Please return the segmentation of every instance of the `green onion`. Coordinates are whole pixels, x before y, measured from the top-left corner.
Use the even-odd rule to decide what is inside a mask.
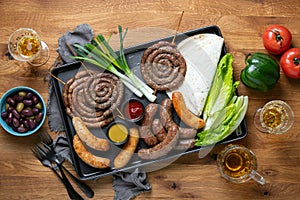
[[[101,33],[90,43],[88,43],[83,46],[76,44],[73,46],[76,48],[76,52],[78,56],[74,56],[71,58],[88,62],[104,69],[114,74],[119,77],[124,84],[129,89],[135,94],[141,98],[143,94],[150,102],[154,102],[156,100],[156,96],[153,93],[155,92],[151,88],[136,76],[131,70],[127,63],[124,51],[123,44],[126,35],[128,30],[127,27],[123,35],[122,27],[120,26],[118,27],[120,42],[119,57],[113,50],[105,39]]]

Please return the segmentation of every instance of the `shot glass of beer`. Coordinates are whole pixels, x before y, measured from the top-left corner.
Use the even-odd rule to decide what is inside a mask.
[[[294,114],[292,108],[285,102],[281,100],[273,100],[268,102],[261,108],[257,109],[257,110],[254,115],[254,124],[258,130],[265,133],[276,134],[281,134],[287,132],[292,126],[294,122]]]
[[[243,183],[248,181],[252,179],[263,185],[266,181],[257,171],[257,160],[255,155],[252,151],[245,147],[240,145],[234,145],[230,144],[223,149],[217,158],[217,163],[218,169],[223,177],[228,180],[234,183]]]

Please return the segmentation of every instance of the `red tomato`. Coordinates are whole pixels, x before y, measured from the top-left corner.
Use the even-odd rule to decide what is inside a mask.
[[[287,76],[291,78],[300,78],[300,48],[292,48],[288,50],[281,56],[280,60],[280,64],[283,71],[286,75]]]
[[[270,53],[276,55],[280,54],[287,50],[290,46],[292,41],[292,36],[290,32],[286,27],[278,25],[270,25],[265,31],[262,36],[265,49]]]

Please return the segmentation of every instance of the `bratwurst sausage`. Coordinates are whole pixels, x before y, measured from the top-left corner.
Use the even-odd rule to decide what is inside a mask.
[[[138,156],[142,159],[148,160],[151,159],[156,159],[161,157],[167,154],[174,148],[178,141],[179,136],[178,131],[178,126],[172,125],[174,126],[170,126],[167,131],[167,135],[165,139],[160,143],[151,148],[145,149],[140,149],[138,152]]]
[[[139,128],[141,137],[145,142],[147,145],[152,146],[153,146],[158,143],[158,141],[154,134],[152,133],[151,128],[151,124],[156,113],[157,113],[158,109],[158,104],[152,103],[151,103],[147,105],[145,109],[145,115],[143,119]]]
[[[138,143],[139,139],[139,133],[137,128],[130,128],[130,134],[129,139],[126,143],[121,151],[116,157],[114,160],[114,167],[117,169],[124,167],[129,161],[134,153]]]
[[[153,134],[154,134],[159,142],[163,141],[166,137],[167,133],[161,122],[161,120],[156,118],[156,119],[153,120],[152,125]]]
[[[105,168],[109,167],[110,163],[110,160],[107,158],[96,156],[90,153],[85,147],[77,134],[73,137],[73,146],[75,151],[81,160],[87,164],[93,167],[98,168]]]
[[[140,67],[143,78],[151,87],[157,90],[171,90],[176,88],[183,82],[185,74],[187,69],[185,59],[177,48],[175,44],[165,41],[161,41],[147,48],[142,57]]]
[[[178,125],[173,121],[172,114],[172,106],[173,108],[172,100],[171,100],[167,98],[166,99],[162,101],[161,106],[162,106],[160,110],[160,115],[162,122],[162,124],[166,129],[172,125]],[[189,139],[194,138],[197,132],[197,130],[193,128],[187,128],[179,127],[179,136],[180,138]]]
[[[187,125],[191,127],[196,129],[200,129],[204,127],[205,125],[205,121],[192,113],[185,105],[183,96],[181,92],[173,92],[172,94],[172,98],[173,106],[177,114],[182,121]]]
[[[89,130],[86,126],[82,119],[79,117],[73,117],[72,120],[73,125],[77,134],[82,141],[87,145],[92,148],[96,150],[103,151],[105,151],[109,150],[110,146],[109,142],[105,139],[99,138],[94,135]]]

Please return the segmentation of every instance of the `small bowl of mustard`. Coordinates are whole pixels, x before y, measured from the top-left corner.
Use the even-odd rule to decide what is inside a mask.
[[[121,121],[116,121],[109,125],[109,126],[107,130],[107,136],[112,143],[117,146],[119,146],[124,144],[127,142],[129,134],[129,130],[127,125],[125,122]]]

